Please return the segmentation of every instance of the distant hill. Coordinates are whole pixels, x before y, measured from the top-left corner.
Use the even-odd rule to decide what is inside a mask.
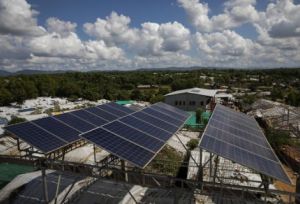
[[[2,70],[0,70],[0,76],[8,76],[23,75],[27,75],[44,74],[53,74],[62,73],[71,72],[75,72],[77,71],[73,71],[67,70],[69,71],[64,70],[50,71],[34,70],[23,70],[15,72],[10,72]]]
[[[5,70],[0,70],[0,76],[8,76],[12,74],[11,72],[3,71]]]

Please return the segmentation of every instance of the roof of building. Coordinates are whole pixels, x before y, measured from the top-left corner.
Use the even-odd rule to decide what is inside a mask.
[[[215,95],[218,91],[219,90],[208,89],[198,88],[194,87],[196,88],[185,89],[172,92],[165,95],[166,96],[182,94],[188,93],[193,94],[201,95],[205,96],[214,97]]]

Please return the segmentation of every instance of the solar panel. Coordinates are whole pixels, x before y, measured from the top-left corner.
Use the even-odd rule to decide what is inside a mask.
[[[172,133],[166,131],[150,124],[144,121],[138,119],[132,116],[127,116],[119,120],[124,123],[142,131],[150,134],[158,139],[162,140],[163,141],[167,141],[172,135]]]
[[[61,139],[60,139],[46,131],[29,122],[24,122],[26,123],[20,123],[15,125],[9,126],[8,125],[5,129],[9,132],[19,136],[19,138],[43,152],[47,153],[55,150],[63,146],[67,145],[67,142],[66,142]]]
[[[106,150],[114,155],[119,157],[130,162],[136,166],[141,167],[139,168],[144,168],[146,165],[155,155],[154,153],[145,149],[117,136],[114,134],[101,128],[99,128],[94,130],[83,135],[82,136],[87,140]]]
[[[176,111],[170,111],[169,115],[158,111],[149,107],[126,116],[95,129],[89,132],[81,134],[80,136],[108,151],[117,156],[124,159],[141,168],[145,167],[163,147],[168,139],[177,131],[181,128],[185,121],[181,121],[173,118],[170,114],[177,114]],[[137,155],[133,156],[129,154],[128,149],[132,149]],[[187,114],[186,116],[179,115],[183,118],[187,118]],[[123,148],[122,144],[129,147],[127,148]]]
[[[100,126],[108,122],[108,121],[91,113],[90,113],[87,111],[83,110],[80,110],[76,111],[70,112],[70,114],[74,115],[96,126]]]
[[[188,117],[189,117],[189,114],[188,113],[173,106],[160,102],[156,104],[156,106],[172,111],[183,116]]]
[[[96,107],[107,112],[108,113],[112,114],[118,117],[121,117],[126,115],[128,114],[124,112],[116,109],[107,104],[102,105]]]
[[[58,120],[59,120],[64,123],[72,127],[81,132],[85,132],[90,130],[96,127],[96,126],[81,119],[69,113],[65,113],[67,114],[63,114],[59,115],[53,117]]]
[[[164,144],[165,143],[149,135],[138,130],[128,126],[118,121],[113,122],[103,126],[104,129],[109,131],[127,140],[130,140],[131,142],[136,144],[150,151],[155,152],[159,150]]]
[[[85,132],[105,124],[110,121],[114,120],[120,117],[132,112],[129,108],[124,107],[115,103],[109,103],[96,107],[88,108],[63,114],[56,116],[44,118],[20,124],[8,126],[6,129],[11,133],[45,153],[49,153],[50,150],[53,150],[52,146],[55,146],[55,150],[66,145],[65,143],[57,142],[58,140],[63,141],[70,144],[80,139],[79,135],[81,132]],[[44,138],[44,134],[48,136],[47,139],[42,140],[48,144],[50,144],[48,148],[43,145],[39,138]],[[32,131],[28,130],[28,126],[32,127],[32,126],[36,127]],[[103,109],[97,108],[103,106],[107,106]],[[54,145],[56,141],[57,145]]]
[[[85,109],[85,110],[98,116],[99,117],[100,117],[109,121],[110,121],[114,120],[118,118],[118,116],[116,116],[105,111],[96,107],[92,107]]]
[[[151,116],[143,112],[143,110],[141,111],[133,114],[131,115],[139,119],[146,121],[151,124],[164,130],[169,131],[167,132],[173,133],[177,131],[178,127],[177,127],[166,122],[156,117]]]
[[[135,111],[132,110],[128,108],[121,105],[119,105],[115,103],[108,103],[107,105],[111,107],[121,111],[128,114],[135,112]]]
[[[160,107],[156,105],[151,106],[151,109],[153,109],[168,115],[172,117],[178,119],[176,120],[185,121],[187,117],[188,116],[184,116],[177,113],[164,108]]]
[[[44,118],[37,120],[31,122],[52,133],[65,140],[69,142],[75,141],[81,139],[77,136],[81,133],[80,132],[71,127],[64,124],[58,121],[51,117],[46,117],[48,118]]]
[[[175,126],[182,124],[182,121],[177,120],[170,116],[163,113],[162,113],[150,108],[146,108],[143,112],[155,117],[162,119],[163,121],[167,121],[169,123],[173,125],[177,125]]]
[[[220,105],[217,105],[202,136],[199,146],[202,148],[228,159],[253,169],[261,173],[282,181],[286,183],[290,183],[289,178],[285,172],[279,160],[271,148],[262,131],[255,120],[244,114],[236,112],[233,110]]]

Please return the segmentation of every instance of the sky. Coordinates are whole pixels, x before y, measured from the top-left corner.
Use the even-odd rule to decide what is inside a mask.
[[[192,66],[226,68],[263,68],[300,67],[300,0],[136,0],[12,0],[0,0],[0,70],[15,71],[24,69],[45,70],[75,70],[79,71],[100,70],[129,70],[141,68],[186,67]]]

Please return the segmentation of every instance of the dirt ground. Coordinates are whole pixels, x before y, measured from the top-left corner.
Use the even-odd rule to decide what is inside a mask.
[[[274,183],[275,187],[279,190],[290,192],[295,192],[296,190],[296,182],[297,176],[293,170],[288,167],[284,165],[283,166],[292,182],[292,185],[289,185],[277,180]],[[289,196],[282,196],[280,197],[284,200],[283,201],[288,203],[289,201]],[[293,197],[292,199],[294,199]]]

